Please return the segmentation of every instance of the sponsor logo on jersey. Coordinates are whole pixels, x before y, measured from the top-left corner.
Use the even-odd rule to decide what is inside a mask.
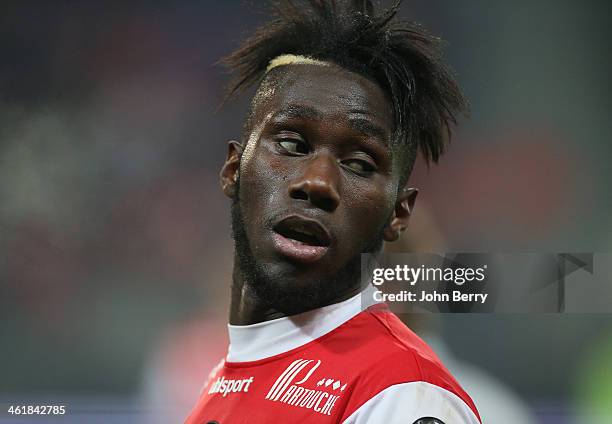
[[[306,384],[321,364],[321,360],[313,361],[315,360],[298,359],[288,366],[271,387],[265,398],[270,401],[279,402],[298,407],[309,409],[321,414],[327,415],[331,415],[332,409],[346,387],[346,383],[343,383],[339,380],[324,377],[318,380],[316,384]]]
[[[251,377],[243,379],[225,379],[222,375],[213,383],[208,392],[210,394],[214,394],[218,393],[225,397],[231,393],[248,392],[250,386],[254,379],[254,377]]]

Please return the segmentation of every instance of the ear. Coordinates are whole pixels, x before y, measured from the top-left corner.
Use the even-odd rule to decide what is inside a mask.
[[[223,193],[228,197],[233,198],[235,194],[236,183],[238,178],[241,158],[243,151],[243,146],[238,141],[232,140],[228,142],[228,153],[224,164],[220,172],[220,182]]]
[[[407,188],[407,187],[402,190],[397,199],[395,206],[394,212],[389,223],[383,231],[385,241],[390,242],[397,240],[402,232],[407,228],[408,221],[413,209],[418,193],[418,189],[414,188]]]

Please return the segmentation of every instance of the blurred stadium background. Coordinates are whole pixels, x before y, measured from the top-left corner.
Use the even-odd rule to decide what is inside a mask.
[[[218,110],[227,76],[214,62],[267,17],[259,2],[180,1],[168,2],[3,1],[0,7],[0,382],[0,422],[11,422],[6,413],[9,404],[66,403],[69,415],[56,422],[179,422],[193,406],[205,376],[226,350],[225,323],[232,254],[229,232],[229,204],[218,188],[217,174],[225,154],[226,140],[239,137],[247,102],[238,100]],[[515,1],[404,1],[403,16],[420,21],[450,42],[446,53],[473,105],[470,120],[463,120],[447,156],[438,167],[418,166],[412,181],[422,189],[412,230],[418,248],[428,250],[507,252],[604,252],[612,246],[611,96],[610,3],[605,1],[525,0]],[[534,423],[610,423],[612,414],[612,317],[608,315],[452,315],[435,317],[439,340],[460,361],[467,362],[514,394]]]

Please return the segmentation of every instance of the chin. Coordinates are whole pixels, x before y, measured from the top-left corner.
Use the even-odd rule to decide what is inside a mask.
[[[297,267],[289,263],[269,264],[264,265],[252,283],[252,287],[256,295],[274,309],[290,314],[302,312],[316,307],[325,302],[328,297],[332,299],[336,290],[329,276],[315,275],[306,267]]]

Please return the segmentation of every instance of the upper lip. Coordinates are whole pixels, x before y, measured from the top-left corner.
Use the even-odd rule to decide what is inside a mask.
[[[285,237],[299,240],[309,244],[326,247],[330,245],[332,239],[330,233],[322,224],[315,220],[298,215],[291,215],[284,218],[274,225],[273,230]]]

